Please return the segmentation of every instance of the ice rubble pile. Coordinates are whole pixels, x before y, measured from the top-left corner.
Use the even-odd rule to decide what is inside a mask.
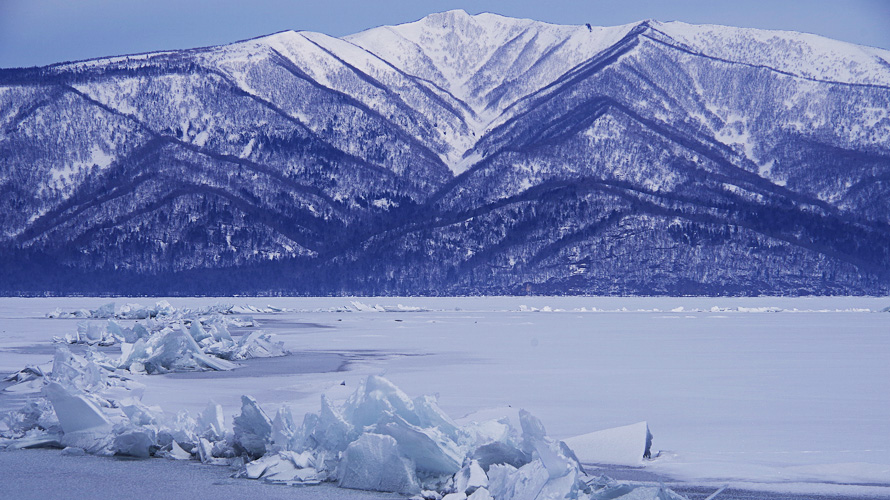
[[[93,310],[81,309],[66,311],[58,308],[47,314],[47,318],[76,319],[121,319],[130,320],[147,319],[159,317],[178,317],[215,314],[229,315],[236,314],[264,314],[285,312],[287,310],[269,305],[264,308],[248,305],[235,306],[230,304],[219,303],[194,309],[186,308],[177,308],[173,306],[166,300],[160,300],[152,306],[144,306],[140,304],[128,303],[116,310],[114,301]]]
[[[331,307],[298,309],[289,309],[288,312],[307,313],[405,313],[428,312],[433,311],[433,309],[415,306],[408,306],[401,304],[392,305],[370,304],[356,300],[352,300],[348,305],[343,305]]]
[[[415,306],[406,306],[398,303],[396,306],[386,306],[378,304],[372,305],[357,301],[351,301],[349,306],[342,308],[342,312],[424,312],[429,310]]]
[[[236,366],[231,361],[251,358],[283,356],[287,354],[281,343],[273,341],[271,335],[258,330],[244,335],[237,339],[231,335],[228,326],[254,326],[254,321],[214,314],[208,316],[189,313],[158,317],[135,323],[132,327],[126,327],[111,318],[104,324],[93,322],[83,322],[79,324],[76,333],[54,338],[54,342],[106,346],[120,343],[122,357],[114,364],[119,368],[133,372],[160,373],[175,371],[230,370]]]
[[[68,454],[86,453],[142,457],[161,456],[173,459],[196,459],[205,463],[237,466],[235,476],[282,484],[308,485],[330,480],[345,488],[395,492],[425,499],[465,500],[606,499],[682,499],[669,490],[616,483],[605,478],[588,478],[572,450],[565,443],[548,438],[541,422],[526,411],[520,411],[520,429],[516,429],[507,418],[459,427],[438,407],[434,398],[427,396],[411,399],[389,381],[377,376],[368,377],[342,406],[335,406],[322,395],[320,412],[307,414],[299,427],[285,405],[270,419],[254,398],[243,396],[240,414],[234,417],[232,430],[226,428],[221,407],[211,402],[196,419],[183,412],[172,416],[140,402],[142,387],[97,359],[81,358],[60,348],[43,391],[44,398],[6,416],[0,428],[6,447],[62,446]]]
[[[164,373],[175,371],[231,370],[237,366],[232,361],[252,358],[282,356],[287,354],[281,343],[272,342],[271,335],[258,330],[242,336],[237,340],[231,335],[225,323],[216,317],[207,322],[209,328],[205,328],[199,319],[193,319],[188,327],[183,323],[166,323],[149,320],[146,326],[138,323],[132,328],[125,328],[110,320],[108,327],[116,337],[121,338],[121,355],[115,366],[135,373]]]
[[[76,446],[96,452],[101,450],[103,442],[107,440],[115,422],[122,422],[123,409],[136,403],[144,391],[144,386],[127,376],[126,372],[115,367],[108,357],[92,349],[83,356],[76,355],[64,346],[56,349],[51,372],[23,370],[14,375],[24,384],[38,383],[42,397],[28,402],[22,409],[5,414],[0,422],[0,433],[6,444],[14,448],[63,444],[67,446]],[[22,377],[23,373],[32,377]]]
[[[336,407],[323,396],[319,414],[307,414],[298,428],[287,407],[282,407],[271,421],[261,417],[251,421],[251,428],[262,428],[265,450],[256,445],[250,458],[258,457],[238,471],[239,476],[286,484],[327,481],[336,481],[341,487],[412,494],[425,498],[457,498],[483,499],[590,498],[591,489],[584,481],[584,470],[574,454],[564,443],[549,439],[540,421],[527,412],[520,411],[521,430],[517,430],[505,419],[459,427],[437,405],[435,399],[427,396],[411,399],[386,379],[371,375],[341,407]],[[245,400],[242,416],[253,402]],[[236,421],[236,440],[239,433]]]
[[[117,454],[137,457],[164,456],[180,459],[191,459],[195,445],[201,437],[218,441],[224,434],[222,408],[212,403],[196,420],[184,412],[174,415],[165,414],[159,407],[148,407],[140,402],[145,386],[132,378],[132,373],[117,367],[117,363],[94,349],[89,349],[84,357],[74,354],[66,347],[58,347],[53,361],[52,370],[41,379],[41,397],[29,402],[21,409],[5,414],[0,421],[0,447],[23,448],[46,446],[66,447],[71,454],[88,453],[106,455]]]
[[[62,336],[54,336],[52,341],[56,343],[79,344],[106,346],[110,346],[115,344],[119,339],[114,336],[113,332],[104,325],[100,323],[92,322],[79,322],[76,331]]]

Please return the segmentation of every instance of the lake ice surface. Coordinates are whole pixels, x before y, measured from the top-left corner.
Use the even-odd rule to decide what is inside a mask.
[[[176,307],[195,307],[217,303],[288,308],[285,313],[252,315],[296,356],[248,361],[232,372],[141,376],[147,387],[143,401],[170,411],[185,409],[196,415],[212,399],[223,406],[228,421],[240,411],[241,394],[252,394],[270,415],[282,404],[290,405],[298,421],[303,413],[317,411],[320,393],[341,403],[368,374],[384,375],[410,395],[437,394],[440,406],[451,416],[492,413],[491,408],[525,408],[541,419],[552,437],[560,439],[646,420],[654,435],[653,460],[629,476],[671,478],[692,485],[715,487],[728,482],[735,488],[784,493],[890,497],[890,313],[880,311],[890,305],[889,298],[679,298],[513,297],[462,298],[167,298]],[[153,298],[0,298],[0,374],[51,360],[50,339],[74,331],[79,320],[47,319],[45,314],[55,309],[97,308],[107,302],[152,304]],[[394,310],[400,305],[424,309],[419,312],[343,312],[353,300]],[[0,410],[20,406],[21,398],[0,392]]]

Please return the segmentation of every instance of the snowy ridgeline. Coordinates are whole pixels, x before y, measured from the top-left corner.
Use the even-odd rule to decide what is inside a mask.
[[[517,426],[508,418],[459,426],[440,409],[432,396],[411,399],[386,379],[370,375],[342,406],[335,406],[322,395],[320,412],[307,414],[298,427],[288,406],[281,407],[271,419],[254,398],[242,395],[242,408],[228,429],[220,406],[211,402],[196,419],[183,412],[174,416],[140,402],[143,386],[126,377],[109,373],[105,367],[60,348],[54,361],[53,374],[46,377],[42,397],[5,416],[0,427],[0,446],[13,449],[43,446],[64,447],[63,453],[73,455],[92,454],[193,460],[236,468],[234,476],[287,485],[311,485],[327,481],[349,488],[400,493],[426,499],[599,499],[683,499],[680,495],[663,488],[621,484],[604,477],[587,477],[578,457],[566,443],[549,438],[541,421],[520,409]],[[577,443],[590,449],[581,450],[581,456],[596,456],[597,447],[606,448],[605,454],[640,462],[652,438],[645,423],[574,438]]]

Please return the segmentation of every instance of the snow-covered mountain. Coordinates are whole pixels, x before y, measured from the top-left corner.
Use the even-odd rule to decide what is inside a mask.
[[[646,21],[617,27],[565,26],[452,10],[403,25],[379,27],[340,39],[317,33],[288,31],[218,47],[115,57],[35,68],[0,70],[0,289],[4,293],[62,292],[169,293],[717,293],[887,293],[890,288],[890,52],[798,33]]]

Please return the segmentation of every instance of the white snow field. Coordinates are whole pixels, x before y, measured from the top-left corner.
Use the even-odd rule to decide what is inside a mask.
[[[603,474],[637,485],[656,486],[662,483],[690,498],[703,499],[725,484],[730,486],[715,498],[890,498],[890,311],[890,298],[609,298],[581,297],[445,298],[256,298],[166,298],[173,307],[198,309],[221,303],[236,305],[229,329],[236,338],[260,329],[271,335],[265,341],[281,342],[290,355],[255,359],[232,358],[235,370],[144,374],[135,369],[133,378],[145,387],[141,402],[173,414],[184,409],[197,419],[211,400],[221,405],[227,426],[242,412],[242,395],[251,395],[271,419],[286,404],[298,427],[305,413],[318,413],[322,393],[334,408],[348,408],[347,399],[371,376],[380,374],[411,397],[436,395],[440,409],[462,427],[506,416],[518,430],[520,408],[541,420],[550,438],[567,441],[592,477]],[[234,470],[186,461],[134,460],[66,456],[56,450],[0,451],[0,483],[12,485],[16,498],[48,498],[70,485],[83,497],[120,491],[118,477],[145,494],[152,493],[152,477],[162,474],[171,480],[156,491],[188,491],[189,498],[219,498],[222,485],[232,485],[232,496],[265,495],[305,498],[400,498],[391,494],[340,490],[329,485],[290,488],[228,477]],[[80,321],[105,326],[107,319],[74,318],[114,301],[119,312],[128,302],[152,306],[159,298],[4,298],[0,300],[0,375],[12,374],[31,364],[50,370],[58,340],[75,343]],[[0,411],[16,409],[39,395],[9,382],[0,384]],[[369,453],[387,449],[391,441],[371,433],[351,453],[351,467]],[[120,342],[96,348],[110,357],[120,357]],[[647,426],[654,436],[650,459],[643,459]],[[125,329],[145,320],[117,319]],[[464,478],[472,484],[476,469],[469,467]],[[85,345],[67,345],[75,352],[84,352]],[[200,362],[182,366],[205,369]],[[80,330],[96,337],[88,325]],[[429,466],[449,468],[443,461]]]

